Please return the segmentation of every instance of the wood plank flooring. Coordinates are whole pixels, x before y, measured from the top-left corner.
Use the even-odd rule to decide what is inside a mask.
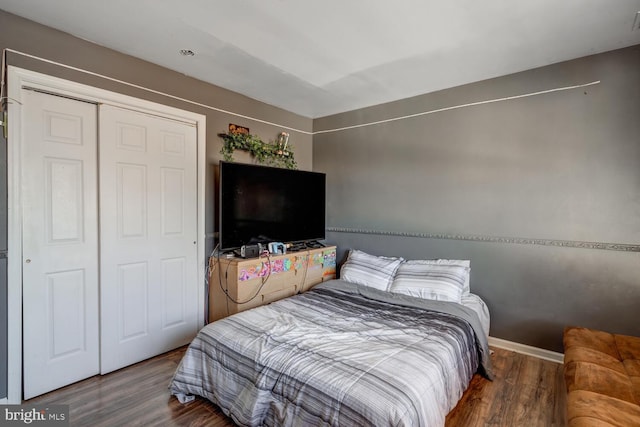
[[[168,384],[186,348],[186,346],[104,376],[96,376],[30,400],[24,403],[53,404],[70,404],[70,425],[75,426],[210,426],[215,427],[234,426],[233,422],[222,413],[218,407],[200,397],[184,406],[168,394]],[[476,375],[457,406],[447,417],[446,427],[505,426],[549,427],[565,425],[565,406],[566,396],[562,374],[562,365],[500,349],[494,349],[492,357],[496,379],[492,382]]]
[[[493,348],[492,360],[495,377],[494,381],[488,381],[478,375],[474,376],[471,383],[456,407],[447,416],[446,427],[512,426],[543,427],[566,426],[566,392],[562,369],[564,365],[500,349]]]

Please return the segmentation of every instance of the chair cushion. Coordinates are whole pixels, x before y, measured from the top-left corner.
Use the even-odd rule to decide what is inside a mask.
[[[564,375],[568,393],[567,400],[568,426],[573,427],[610,426],[626,427],[631,426],[640,426],[640,338],[626,335],[618,335],[591,329],[576,327],[567,327],[564,332],[563,340],[564,346]]]

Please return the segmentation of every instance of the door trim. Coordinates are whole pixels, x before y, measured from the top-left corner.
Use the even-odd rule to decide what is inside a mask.
[[[197,253],[198,265],[197,280],[200,285],[198,289],[198,305],[201,310],[199,314],[198,329],[205,324],[205,213],[206,151],[206,116],[199,114],[114,92],[39,73],[9,65],[7,87],[10,100],[8,104],[7,181],[8,191],[8,253],[7,276],[8,308],[7,312],[8,324],[8,404],[20,404],[22,399],[22,229],[21,168],[23,137],[21,130],[23,125],[22,112],[22,89],[33,89],[101,104],[107,104],[197,125]]]

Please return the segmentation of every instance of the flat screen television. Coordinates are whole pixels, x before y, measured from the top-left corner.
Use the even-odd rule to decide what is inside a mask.
[[[221,161],[219,173],[219,247],[221,251],[229,251],[247,244],[273,242],[296,243],[320,240],[325,239],[325,193],[326,177],[324,173],[295,170]]]

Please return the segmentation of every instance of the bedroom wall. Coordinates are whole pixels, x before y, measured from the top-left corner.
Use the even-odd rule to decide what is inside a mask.
[[[448,107],[600,81],[594,85],[449,110],[347,130],[315,134],[313,148],[314,170],[327,172],[327,240],[339,246],[339,259],[343,259],[347,250],[355,247],[378,255],[398,255],[411,259],[444,257],[472,260],[471,289],[486,301],[492,314],[491,336],[560,352],[563,326],[574,324],[640,336],[637,312],[640,301],[640,83],[640,46],[636,46],[351,112],[314,120],[314,132],[405,116]]]
[[[312,130],[312,120],[169,70],[153,64],[122,54],[0,10],[0,49],[11,49],[41,58],[92,72],[196,102],[308,132]],[[274,140],[283,127],[269,125],[223,113],[115,82],[7,51],[7,64],[129,95],[205,115],[207,119],[207,168],[206,208],[207,254],[213,247],[213,234],[216,227],[214,219],[215,177],[218,162],[222,158],[219,153],[223,142],[216,134],[227,131],[229,122],[249,127],[251,132],[258,135],[265,141]],[[288,130],[299,168],[303,170],[312,170],[312,136],[307,134]],[[0,297],[0,340],[6,333],[6,301]],[[1,376],[6,370],[6,349],[1,352],[4,369],[0,368],[0,384],[6,385],[6,376]],[[235,156],[236,161],[251,162],[251,158],[245,153],[240,153]],[[6,169],[6,160],[2,164]]]
[[[191,101],[308,132],[312,130],[312,120],[272,106],[133,57],[100,46],[0,10],[0,49],[8,48],[41,58],[103,75]],[[211,196],[207,202],[207,232],[214,232],[213,211],[213,167],[222,158],[219,152],[223,142],[216,134],[227,131],[229,122],[249,127],[251,132],[260,136],[265,141],[274,140],[283,127],[269,125],[223,113],[101,78],[7,51],[7,64],[82,83],[202,114],[207,117],[207,160],[211,168],[207,182],[212,183],[206,194]],[[288,130],[290,134],[289,142],[293,145],[299,169],[310,170],[312,166],[312,135]],[[250,156],[239,152],[235,157],[237,161],[251,162]]]

